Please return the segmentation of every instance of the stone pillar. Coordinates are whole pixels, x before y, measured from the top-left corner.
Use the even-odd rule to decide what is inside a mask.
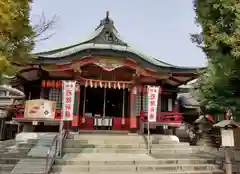
[[[136,86],[134,86],[131,88],[130,95],[130,129],[129,131],[133,133],[136,133],[138,128],[137,125],[137,112],[136,107],[137,103],[136,99],[137,93],[138,91]]]
[[[200,146],[209,147],[213,147],[214,146],[211,138],[209,134],[207,133],[209,132],[204,132],[201,136],[199,140],[197,140],[197,145]]]
[[[24,123],[22,132],[34,132],[34,126],[30,124],[25,124]]]
[[[73,116],[72,125],[71,129],[75,131],[78,131],[79,130],[80,122],[79,110],[80,104],[80,85],[78,84],[76,84],[75,96],[74,101],[74,105]]]
[[[5,125],[5,119],[0,119],[0,140],[3,140],[4,138],[4,133],[5,127],[4,129]]]

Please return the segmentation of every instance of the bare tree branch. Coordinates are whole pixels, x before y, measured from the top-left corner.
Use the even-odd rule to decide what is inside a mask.
[[[56,22],[57,15],[56,14],[50,19],[46,19],[45,15],[44,14],[43,12],[42,15],[41,14],[40,19],[37,24],[33,25],[34,30],[36,34],[35,33],[35,37],[34,35],[35,42],[43,41],[48,39],[55,35],[55,32],[48,34],[45,36],[44,36],[49,30],[53,28]]]

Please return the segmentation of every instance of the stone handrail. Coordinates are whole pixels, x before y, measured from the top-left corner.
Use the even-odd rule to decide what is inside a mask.
[[[60,159],[63,155],[63,143],[66,138],[67,138],[69,131],[65,129],[62,129],[64,130],[60,133],[59,142],[59,150],[58,157],[60,157]]]
[[[57,135],[53,138],[51,146],[48,151],[47,154],[46,158],[46,162],[45,173],[48,174],[50,169],[51,169],[52,166],[56,157],[58,145],[58,137]],[[51,159],[50,160],[51,154],[51,153],[54,148],[54,151]]]

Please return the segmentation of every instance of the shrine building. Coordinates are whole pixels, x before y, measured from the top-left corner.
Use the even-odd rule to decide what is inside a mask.
[[[19,110],[16,114],[15,120],[23,125],[32,127],[32,131],[49,131],[53,130],[57,131],[61,119],[62,101],[62,80],[72,80],[76,81],[76,85],[73,120],[66,123],[64,126],[74,131],[83,130],[107,129],[112,130],[138,132],[144,130],[146,121],[148,101],[147,92],[147,85],[160,86],[157,110],[157,122],[151,125],[152,132],[160,127],[165,126],[176,128],[182,124],[182,113],[179,112],[179,108],[176,100],[179,89],[178,87],[198,77],[197,68],[183,67],[172,65],[164,62],[159,59],[144,54],[134,48],[122,39],[112,20],[107,12],[106,17],[102,20],[90,37],[75,44],[45,52],[35,54],[32,63],[27,66],[22,67],[20,73],[12,82],[13,87],[24,90],[27,100],[36,99],[46,99],[56,101],[57,107],[55,116],[52,120],[41,118],[25,118],[24,113],[24,105],[19,106]],[[101,118],[101,122],[96,121]]]

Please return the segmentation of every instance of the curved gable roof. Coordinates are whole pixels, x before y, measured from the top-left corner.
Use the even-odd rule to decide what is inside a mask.
[[[125,42],[116,29],[114,25],[114,23],[109,17],[108,11],[106,16],[103,20],[102,19],[100,24],[90,36],[80,41],[76,44],[61,48],[49,51],[37,53],[35,54],[36,58],[36,59],[40,59],[44,60],[48,59],[52,59],[67,58],[67,57],[78,53],[79,52],[87,50],[109,50],[123,52],[137,55],[139,57],[143,60],[157,67],[170,68],[182,70],[185,69],[185,70],[196,71],[197,68],[192,68],[176,66],[162,61],[148,55],[146,55],[136,49],[132,46]]]

